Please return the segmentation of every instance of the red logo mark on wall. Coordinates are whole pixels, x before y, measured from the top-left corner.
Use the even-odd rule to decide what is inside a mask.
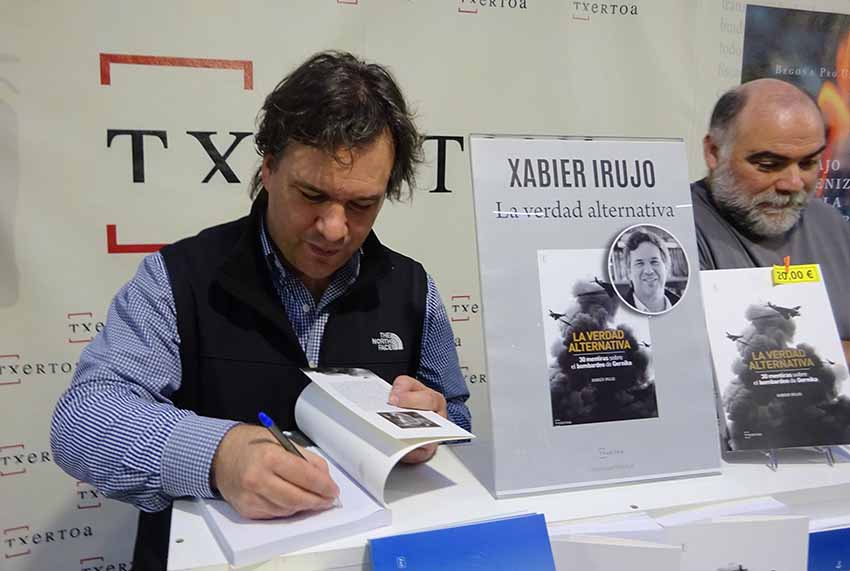
[[[20,376],[14,377],[14,373],[7,373],[5,376],[0,372],[0,387],[11,385],[18,385],[22,383]],[[20,354],[8,354],[6,355],[0,355],[0,364],[4,364],[17,363],[20,359]]]
[[[102,564],[105,562],[105,558],[101,556],[94,557],[90,557],[81,559],[80,560],[81,571],[89,571],[87,570],[102,568],[102,565],[95,565],[98,563]]]
[[[2,540],[5,545],[4,559],[10,559],[22,556],[30,555],[31,551],[24,542],[21,546],[19,542],[23,536],[29,536],[30,526],[26,525],[3,529],[3,536]]]
[[[113,65],[153,66],[187,68],[201,68],[225,70],[242,70],[243,90],[253,90],[253,64],[252,60],[196,58],[126,54],[100,53],[100,84],[109,87],[112,83],[111,71]],[[118,242],[117,231],[117,226],[109,223],[106,227],[107,253],[112,254],[118,254],[153,253],[162,248],[165,244],[153,243],[134,243],[122,244]]]
[[[159,251],[166,244],[141,243],[119,244],[117,236],[117,225],[111,224],[106,226],[107,236],[107,249],[108,253],[113,254],[140,253],[151,253]]]
[[[243,90],[253,90],[253,62],[249,60],[217,59],[176,57],[125,54],[100,53],[100,84],[105,85],[111,85],[111,65],[118,64],[191,68],[201,68],[231,70],[243,70]]]
[[[102,507],[102,503],[100,499],[100,493],[91,485],[85,482],[77,481],[76,484],[76,506],[78,510],[93,509],[97,509]]]

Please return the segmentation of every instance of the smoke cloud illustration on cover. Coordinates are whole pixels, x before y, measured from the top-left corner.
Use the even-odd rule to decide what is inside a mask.
[[[740,357],[732,365],[734,376],[722,396],[729,423],[730,446],[734,449],[756,448],[776,448],[850,442],[850,399],[837,393],[838,374],[834,367],[836,363],[820,355],[816,348],[803,342],[795,343],[796,319],[803,316],[801,306],[784,307],[769,302],[748,306],[745,314],[749,324],[741,334],[728,333],[727,338],[736,345]]]
[[[850,443],[850,399],[843,389],[848,375],[843,353],[822,283],[771,286],[769,268],[761,270],[763,286],[735,278],[735,274],[753,270],[736,270],[703,273],[706,312],[718,385],[726,420],[727,446],[730,450],[763,449]],[[722,312],[713,312],[711,307],[723,307]]]
[[[557,426],[653,418],[658,416],[653,369],[651,365],[651,342],[647,317],[623,309],[611,283],[605,281],[606,250],[589,249],[585,250],[542,250],[538,252],[541,297],[553,425]]]

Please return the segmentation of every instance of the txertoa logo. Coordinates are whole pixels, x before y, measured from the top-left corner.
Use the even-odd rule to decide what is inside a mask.
[[[392,332],[380,332],[378,338],[372,338],[372,344],[376,346],[379,351],[400,351],[404,349],[403,342],[397,334]]]
[[[50,452],[45,450],[35,451],[28,451],[24,443],[17,444],[0,445],[0,478],[7,477],[24,475],[28,473],[28,468],[38,464],[50,463],[51,459]]]
[[[468,12],[477,13],[478,7],[491,8],[518,9],[528,9],[527,0],[459,0],[458,11],[461,12]]]
[[[39,361],[35,362],[26,360],[21,354],[0,354],[0,388],[12,385],[19,385],[29,377],[53,376],[58,375],[69,375],[73,373],[78,363],[66,361]]]
[[[577,0],[573,0],[569,3],[572,5],[573,19],[589,21],[592,16],[638,16],[639,12],[638,5],[633,3],[607,2],[598,2]]]
[[[46,544],[65,542],[94,536],[94,531],[91,526],[71,527],[59,529],[33,532],[29,524],[3,529],[1,538],[4,548],[4,558],[8,559],[30,555],[33,548]]]

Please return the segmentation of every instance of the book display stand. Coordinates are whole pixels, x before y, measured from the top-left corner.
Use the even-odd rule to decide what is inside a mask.
[[[704,475],[719,472],[720,462],[709,355],[698,276],[698,255],[691,211],[685,144],[681,140],[535,137],[472,135],[470,145],[490,406],[490,420],[476,416],[476,453],[464,454],[475,472],[497,498],[571,488],[601,486],[656,479]]]
[[[850,442],[850,429],[843,420],[850,411],[850,395],[847,388],[848,371],[821,273],[816,265],[807,266],[807,271],[789,272],[790,260],[782,273],[783,267],[704,271],[701,276],[706,304],[706,317],[719,398],[718,414],[729,450],[757,450],[767,458],[766,465],[774,472],[778,471],[782,450],[803,449],[814,451],[831,467],[835,465],[835,455],[832,447]],[[782,283],[777,275],[810,275],[809,281]],[[711,310],[722,306],[723,312]]]
[[[768,459],[766,464],[772,471],[776,472],[779,468],[780,464],[778,450],[776,449],[769,449],[762,452]],[[827,465],[831,467],[835,467],[835,457],[831,446],[819,446],[817,447],[810,447],[814,450],[822,454]]]

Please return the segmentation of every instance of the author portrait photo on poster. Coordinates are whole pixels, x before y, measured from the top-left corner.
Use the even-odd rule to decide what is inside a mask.
[[[688,260],[681,243],[671,232],[657,225],[642,224],[628,227],[619,234],[613,242],[609,251],[608,262],[609,278],[619,297],[629,308],[646,315],[661,315],[673,309],[686,293],[690,276]]]

